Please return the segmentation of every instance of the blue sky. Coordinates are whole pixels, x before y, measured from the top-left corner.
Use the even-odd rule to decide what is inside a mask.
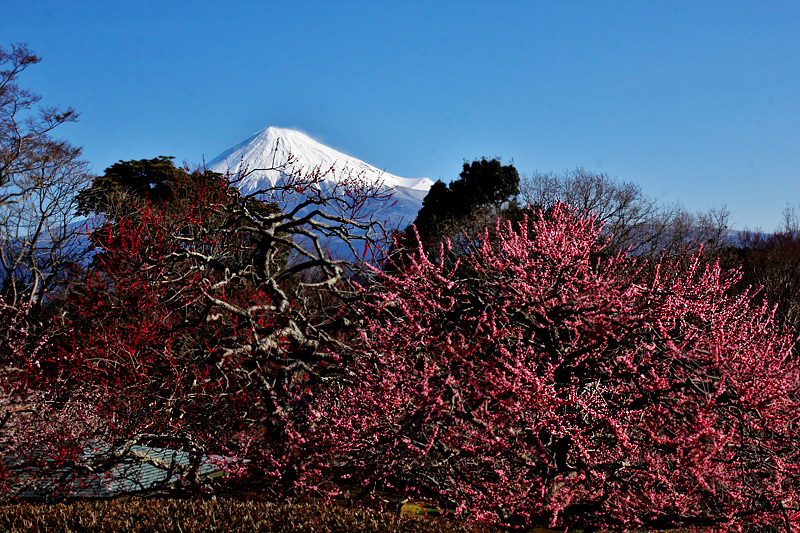
[[[800,2],[670,1],[589,2],[367,1],[79,1],[1,0],[0,46],[25,41],[44,61],[25,72],[22,83],[43,95],[46,102],[74,106],[81,114],[80,123],[62,128],[61,135],[82,147],[97,173],[116,161],[168,155],[193,164],[209,159],[266,126],[298,128],[320,141],[399,176],[450,180],[458,176],[462,162],[483,156],[513,160],[520,173],[567,170],[580,166],[639,184],[647,195],[696,210],[728,205],[735,227],[774,229],[786,204],[800,202]]]

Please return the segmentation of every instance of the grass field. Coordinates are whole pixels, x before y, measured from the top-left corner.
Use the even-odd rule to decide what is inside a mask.
[[[404,504],[401,514],[350,508],[320,502],[300,504],[280,504],[264,502],[227,500],[122,499],[90,502],[85,501],[47,505],[21,504],[0,507],[0,531],[26,533],[48,532],[81,533],[204,533],[208,532],[255,533],[311,532],[316,533],[340,532],[369,533],[389,532],[454,533],[499,533],[499,529],[482,525],[471,525],[427,516],[419,504]]]

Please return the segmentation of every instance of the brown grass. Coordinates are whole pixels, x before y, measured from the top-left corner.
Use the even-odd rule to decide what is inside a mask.
[[[18,504],[0,507],[0,531],[34,533],[38,532],[125,533],[200,533],[211,532],[254,533],[312,532],[317,533],[339,532],[370,533],[398,532],[445,533],[498,533],[497,528],[481,525],[468,525],[452,521],[418,517],[423,513],[421,507],[406,503],[400,516],[361,509],[346,508],[325,503],[281,504],[265,502],[226,500],[126,499],[122,500],[64,503],[48,505]]]

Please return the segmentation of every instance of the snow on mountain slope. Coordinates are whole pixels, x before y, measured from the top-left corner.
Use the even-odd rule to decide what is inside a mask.
[[[392,190],[392,206],[383,206],[380,218],[392,227],[404,227],[414,221],[424,198],[433,183],[429,178],[410,179],[392,175],[362,161],[326,146],[312,139],[305,134],[294,130],[270,127],[256,133],[248,139],[225,151],[206,164],[209,170],[222,173],[228,172],[233,176],[243,170],[249,172],[237,185],[243,193],[248,194],[272,186],[283,177],[294,172],[307,173],[319,169],[324,175],[326,183],[332,185],[349,175],[360,176],[369,182]],[[281,170],[257,170],[262,169],[275,169],[277,166]]]
[[[312,139],[303,133],[293,130],[270,127],[254,134],[248,139],[227,150],[208,163],[208,169],[218,172],[230,171],[232,175],[243,169],[249,170],[271,168],[286,164],[290,155],[294,157],[294,163],[290,165],[288,170],[299,171],[308,171],[318,168],[325,171],[332,167],[336,170],[331,173],[328,179],[337,179],[347,172],[364,176],[373,183],[382,182],[385,187],[399,187],[427,191],[433,183],[429,178],[409,179],[389,174],[373,166],[324,145]],[[276,182],[282,174],[280,170],[254,171],[242,181],[240,188],[246,193]]]

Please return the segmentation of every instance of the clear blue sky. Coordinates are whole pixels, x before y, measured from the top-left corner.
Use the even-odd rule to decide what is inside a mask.
[[[456,178],[463,160],[486,156],[513,160],[520,172],[561,171],[579,166],[640,184],[644,192],[666,202],[678,201],[694,211],[727,204],[736,227],[774,229],[786,204],[800,202],[800,2],[634,0],[629,2],[439,1],[244,1],[0,0],[0,46],[24,41],[45,60],[25,73],[22,83],[42,94],[47,102],[74,106],[81,114],[81,123],[62,128],[61,135],[83,148],[97,173],[118,160],[170,155],[193,164],[208,160],[265,126],[294,127],[331,146],[402,177]]]

